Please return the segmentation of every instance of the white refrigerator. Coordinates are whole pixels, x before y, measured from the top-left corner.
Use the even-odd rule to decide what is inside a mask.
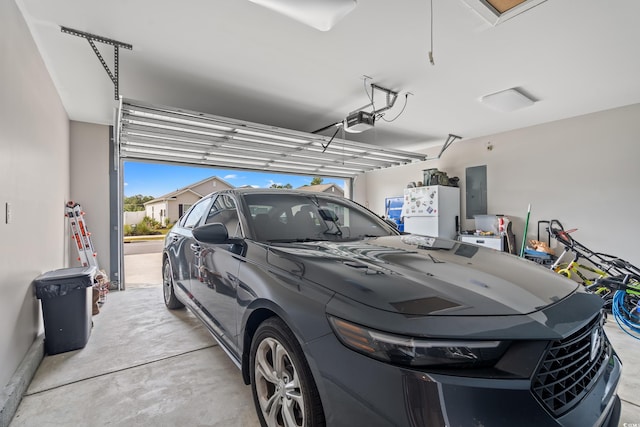
[[[457,228],[460,218],[460,191],[459,187],[439,186],[427,186],[423,187],[408,188],[404,189],[404,198],[402,212],[404,219],[404,231],[408,233],[453,239],[457,238]]]

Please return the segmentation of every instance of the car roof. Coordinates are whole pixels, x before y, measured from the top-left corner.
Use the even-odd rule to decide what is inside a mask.
[[[256,194],[278,194],[301,195],[309,196],[310,195],[342,199],[346,199],[345,197],[338,195],[327,193],[312,191],[306,191],[302,189],[293,189],[271,188],[254,188],[245,187],[241,188],[227,189],[211,193],[210,195],[230,193],[239,195]]]

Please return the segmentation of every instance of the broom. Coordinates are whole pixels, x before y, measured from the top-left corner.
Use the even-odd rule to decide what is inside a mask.
[[[524,253],[526,244],[526,238],[528,230],[528,226],[530,218],[531,206],[531,204],[528,205],[528,210],[525,223],[521,248],[519,257],[524,257]]]

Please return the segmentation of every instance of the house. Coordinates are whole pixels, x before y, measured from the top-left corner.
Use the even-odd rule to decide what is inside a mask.
[[[307,185],[297,188],[301,190],[334,194],[344,197],[344,191],[341,187],[334,183],[328,184]]]
[[[154,199],[144,204],[145,208],[146,216],[151,218],[163,224],[175,222],[197,201],[204,196],[212,192],[227,189],[234,188],[234,186],[219,177],[213,176],[169,193]]]

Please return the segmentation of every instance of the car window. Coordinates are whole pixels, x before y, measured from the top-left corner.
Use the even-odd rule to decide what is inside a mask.
[[[197,226],[205,212],[209,202],[210,202],[210,198],[206,198],[201,200],[194,205],[181,221],[180,225],[185,228],[193,228]]]
[[[205,222],[206,224],[215,223],[223,223],[227,229],[229,237],[243,237],[243,235],[235,201],[230,195],[221,195],[216,198],[209,211]]]
[[[251,215],[251,225],[253,236],[256,240],[269,242],[288,241],[331,240],[337,241],[395,234],[393,230],[374,214],[347,199],[339,199],[320,195],[296,194],[287,193],[277,194],[252,194],[244,196]]]

